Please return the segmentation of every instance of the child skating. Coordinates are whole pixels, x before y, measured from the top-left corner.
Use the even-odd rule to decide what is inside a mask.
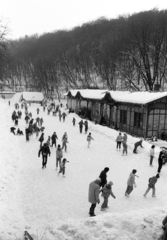
[[[67,162],[68,162],[70,161],[66,161],[68,160],[64,158],[61,163],[60,165],[60,169],[58,175],[58,177],[61,172],[63,176],[64,178],[65,176],[65,166]]]

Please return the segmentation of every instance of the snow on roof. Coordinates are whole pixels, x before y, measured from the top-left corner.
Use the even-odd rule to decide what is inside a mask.
[[[83,98],[94,99],[99,99],[99,100],[103,98],[105,95],[105,94],[108,90],[91,89],[90,89],[86,89],[82,90],[71,90],[69,91],[74,98],[77,94],[78,93],[80,93]],[[68,93],[67,94],[68,96]]]
[[[140,104],[145,104],[167,96],[167,92],[146,92],[148,91],[138,92],[121,91],[117,91],[99,90],[86,89],[82,90],[70,90],[68,93],[70,92],[73,97],[75,97],[79,91],[83,98],[94,99],[101,99],[107,94],[105,93],[109,93],[111,97],[114,101],[121,102],[133,103]]]
[[[121,102],[133,103],[140,104],[146,104],[148,103],[164,97],[167,96],[167,92],[145,92],[147,91],[139,92],[131,92],[125,91],[127,92],[119,91],[110,91],[110,94],[112,98],[116,101]]]
[[[29,101],[43,101],[44,97],[43,93],[41,92],[23,92],[22,95],[24,100]]]

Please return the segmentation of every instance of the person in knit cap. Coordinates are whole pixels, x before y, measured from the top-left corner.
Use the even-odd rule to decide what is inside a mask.
[[[110,195],[115,199],[116,198],[112,191],[112,188],[113,182],[111,181],[110,180],[108,184],[104,184],[106,185],[99,191],[102,192],[102,197],[103,195],[104,200],[101,206],[101,211],[105,211],[108,207],[109,209],[108,204],[108,199]]]
[[[95,212],[96,204],[99,203],[100,203],[99,195],[99,191],[100,187],[99,185],[101,181],[100,177],[99,179],[98,177],[97,179],[90,183],[89,186],[88,196],[88,200],[91,204],[89,211],[89,214],[91,217],[96,216],[94,210]]]

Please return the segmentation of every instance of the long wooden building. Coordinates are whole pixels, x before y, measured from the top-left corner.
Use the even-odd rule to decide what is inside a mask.
[[[84,117],[91,120],[103,125],[129,133],[133,135],[142,137],[147,138],[154,136],[162,139],[167,140],[167,92],[139,92],[119,91],[97,90],[90,90],[86,89],[82,90],[71,90],[66,93],[67,97],[68,106]]]

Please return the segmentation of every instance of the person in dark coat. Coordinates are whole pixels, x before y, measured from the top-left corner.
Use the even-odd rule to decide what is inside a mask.
[[[63,119],[63,123],[64,122],[67,115],[64,111],[62,114]]]
[[[37,110],[37,115],[38,115],[40,110],[39,109],[38,107],[37,109],[36,112]]]
[[[56,132],[54,132],[51,138],[52,142],[52,146],[51,144],[52,148],[54,144],[56,148],[56,139],[58,139]]]
[[[85,127],[85,134],[87,134],[88,128],[88,121],[86,119],[84,123]]]
[[[29,141],[29,135],[30,133],[29,128],[26,128],[25,131],[26,137],[26,141]]]
[[[18,126],[18,117],[19,116],[15,115],[15,125]]]
[[[25,117],[26,124],[28,124],[28,122],[30,118],[27,114]]]
[[[16,128],[15,127],[11,127],[10,130],[15,136],[15,132]]]
[[[29,123],[29,125],[33,125],[33,123],[34,119],[31,119]]]
[[[141,140],[137,142],[134,144],[134,148],[133,153],[137,154],[137,149],[139,145],[142,149],[143,148],[142,143],[143,140],[141,138]]]
[[[104,186],[107,182],[107,173],[109,170],[108,166],[107,168],[106,166],[103,171],[100,173],[99,178],[101,179],[100,186],[101,187],[103,188]]]
[[[157,172],[160,173],[162,168],[163,163],[165,158],[165,150],[163,149],[164,150],[160,151],[158,159],[158,168]]]
[[[79,124],[80,133],[82,133],[83,125],[84,124],[82,119],[78,124]]]
[[[48,145],[49,144],[44,143],[44,144],[40,149],[38,153],[38,157],[40,157],[40,153],[42,153],[42,168],[46,168],[47,160],[48,154],[50,157],[51,151],[50,153],[50,149]]]
[[[44,133],[42,133],[39,139],[40,145],[40,149],[42,146],[42,144],[44,140]]]
[[[72,123],[73,121],[73,126],[75,126],[76,119],[73,117]]]
[[[38,138],[40,130],[40,129],[37,125],[35,128],[36,136],[36,138]]]
[[[42,117],[41,117],[40,121],[41,127],[44,121]]]
[[[60,108],[59,111],[59,120],[61,123],[61,117],[62,117]]]
[[[18,127],[17,131],[17,135],[23,135],[23,131],[21,131]]]

